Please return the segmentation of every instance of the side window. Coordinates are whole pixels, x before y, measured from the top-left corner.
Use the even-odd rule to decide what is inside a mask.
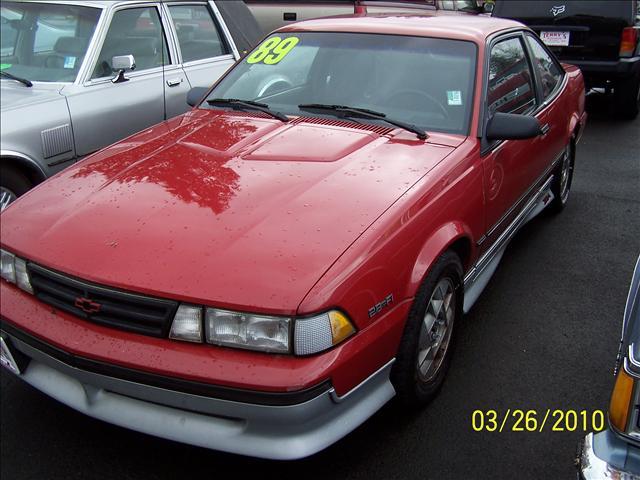
[[[536,102],[533,81],[533,76],[528,63],[523,46],[519,38],[513,38],[499,42],[492,47],[490,58],[488,90],[488,104],[490,113],[498,112],[509,113],[526,113],[532,110]]]
[[[145,8],[134,8],[116,11],[113,17],[92,76],[92,79],[113,76],[112,65],[112,58],[115,56],[130,55],[134,56],[137,71],[159,67],[170,62],[166,39],[163,32],[158,11],[154,6]]]
[[[204,5],[177,5],[168,7],[176,30],[180,48],[182,53],[183,62],[187,62],[214,57],[230,53],[229,49],[225,43],[223,37],[208,8]]]
[[[534,66],[537,70],[541,81],[542,96],[546,99],[555,89],[559,85],[562,78],[562,71],[547,52],[533,36],[527,35],[526,37],[532,53],[533,58],[532,59]]]

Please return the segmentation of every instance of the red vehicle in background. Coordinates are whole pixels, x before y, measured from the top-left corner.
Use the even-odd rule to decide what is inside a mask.
[[[456,324],[471,307],[496,268],[509,241],[523,224],[547,207],[560,212],[569,198],[577,142],[585,126],[584,85],[579,69],[560,65],[530,29],[510,20],[433,13],[429,16],[349,17],[303,22],[277,30],[234,66],[210,91],[193,89],[189,98],[195,109],[106,148],[44,182],[9,206],[1,215],[2,272],[1,291],[2,363],[26,382],[81,412],[134,430],[213,449],[275,459],[292,459],[311,455],[344,437],[394,396],[407,405],[422,405],[435,395],[444,380],[456,335]]]

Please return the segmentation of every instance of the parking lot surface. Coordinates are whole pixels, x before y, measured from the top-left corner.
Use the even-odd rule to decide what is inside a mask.
[[[631,123],[613,121],[606,113],[606,99],[592,97],[587,131],[578,147],[572,196],[565,211],[557,216],[543,214],[528,224],[511,243],[493,279],[459,329],[457,346],[449,374],[438,397],[426,409],[416,412],[401,411],[393,402],[343,440],[311,458],[293,462],[272,462],[213,452],[139,434],[86,417],[54,401],[3,371],[1,375],[0,446],[0,472],[2,479],[137,479],[250,477],[383,479],[404,478],[426,479],[471,478],[575,478],[574,457],[584,431],[554,432],[549,425],[540,432],[475,432],[471,423],[474,410],[535,410],[543,416],[547,409],[595,411],[607,409],[624,305],[632,271],[640,249],[640,118]]]

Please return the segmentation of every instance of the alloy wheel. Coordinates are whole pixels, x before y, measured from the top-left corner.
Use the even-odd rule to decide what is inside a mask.
[[[452,280],[446,277],[439,280],[429,300],[423,319],[419,336],[417,363],[419,377],[421,381],[428,382],[434,378],[441,366],[449,346],[455,317],[456,299],[456,293]]]

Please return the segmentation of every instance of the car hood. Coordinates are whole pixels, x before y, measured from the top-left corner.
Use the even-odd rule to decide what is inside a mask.
[[[1,237],[4,247],[50,268],[94,282],[163,297],[249,311],[292,314],[311,287],[351,243],[420,178],[465,139],[441,134],[424,143],[408,132],[320,119],[300,118],[287,123],[257,115],[211,110],[195,110],[130,137],[72,166],[17,200],[2,214]]]
[[[47,102],[61,98],[61,85],[43,82],[35,82],[32,87],[28,87],[16,81],[3,78],[0,82],[0,93],[2,100],[0,107],[2,111],[18,108],[33,104]]]

